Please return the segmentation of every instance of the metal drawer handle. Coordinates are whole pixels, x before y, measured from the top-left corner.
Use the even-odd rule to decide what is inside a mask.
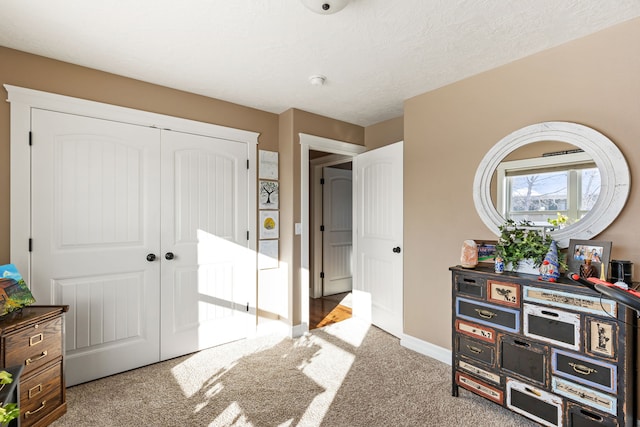
[[[577,364],[572,362],[568,364],[571,366],[575,372],[584,375],[589,375],[593,373],[597,373],[597,370],[586,366],[585,365]]]
[[[29,358],[25,360],[25,365],[28,365],[42,359],[48,355],[48,354],[47,350],[46,350],[42,352],[41,355],[35,358]]]
[[[29,338],[29,346],[32,346],[39,343],[43,341],[44,338],[43,333],[40,333]]]
[[[43,388],[42,384],[39,384],[29,389],[28,394],[28,398],[30,399],[38,394],[39,394],[42,392]]]
[[[525,390],[531,394],[535,395],[536,396],[541,397],[541,393],[536,390],[532,389],[528,387],[525,387]]]
[[[25,418],[29,417],[31,415],[35,414],[40,411],[44,409],[46,405],[46,399],[44,402],[43,400],[39,408],[33,411],[26,411],[24,415],[25,415]]]
[[[469,345],[467,345],[468,350],[472,352],[473,353],[478,354],[482,353],[482,349]]]
[[[487,319],[492,319],[492,318],[497,316],[497,313],[495,313],[485,309],[477,309],[476,307],[475,311],[477,312],[479,316],[484,318]]]

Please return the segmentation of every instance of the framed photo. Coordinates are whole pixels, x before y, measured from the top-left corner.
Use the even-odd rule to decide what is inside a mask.
[[[600,277],[604,274],[605,281],[609,276],[609,266],[610,254],[612,245],[612,241],[581,240],[571,239],[569,245],[567,252],[567,263],[570,272],[580,273],[580,266],[585,263],[585,259],[591,259],[591,264],[595,270],[595,277]]]
[[[279,209],[279,185],[277,181],[267,181],[259,180],[259,188],[258,192],[259,196],[259,209]]]
[[[589,317],[587,317],[587,352],[594,355],[615,358],[615,354],[617,345],[616,340],[617,334],[616,327],[618,326],[613,323]]]
[[[259,238],[262,239],[275,239],[279,238],[279,211],[260,211]]]
[[[493,264],[495,260],[496,247],[497,241],[495,240],[475,240],[478,250],[478,263],[489,263]]]

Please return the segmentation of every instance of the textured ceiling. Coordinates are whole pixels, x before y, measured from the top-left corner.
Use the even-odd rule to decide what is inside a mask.
[[[636,17],[640,15],[640,0],[352,0],[344,10],[332,15],[317,15],[305,8],[299,0],[55,0],[0,0],[0,45],[141,80],[277,113],[296,108],[365,126],[402,115],[403,100]],[[311,86],[307,78],[314,74],[326,75],[325,86]]]

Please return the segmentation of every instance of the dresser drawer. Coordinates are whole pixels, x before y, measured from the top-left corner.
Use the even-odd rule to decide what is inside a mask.
[[[547,371],[549,352],[548,347],[531,342],[521,337],[504,335],[500,338],[499,357],[499,366],[501,369],[525,378],[538,384],[544,387],[548,384]]]
[[[519,332],[520,328],[519,311],[512,309],[497,306],[478,301],[471,300],[464,298],[456,298],[456,315],[460,317],[493,327],[512,332]]]
[[[456,289],[459,294],[467,295],[480,298],[485,298],[485,293],[486,283],[483,278],[467,276],[465,275],[455,274],[455,283]]]
[[[580,355],[555,349],[552,352],[552,373],[606,392],[615,394],[617,391],[617,366]]]
[[[495,366],[495,347],[472,339],[464,335],[458,334],[456,336],[456,350],[459,354],[471,359],[485,363],[491,366]]]
[[[576,351],[580,349],[580,315],[576,313],[565,312],[565,311],[525,303],[523,304],[524,322],[524,334],[528,336]]]
[[[20,404],[21,422],[23,427],[31,425],[48,415],[63,403],[63,392],[64,394],[62,379],[62,361],[46,368],[34,375],[21,381],[20,386]]]
[[[28,376],[29,373],[62,356],[62,317],[57,318],[31,325],[12,334],[7,335],[5,339],[5,366],[24,365],[23,376]]]
[[[584,408],[575,404],[572,402],[568,402],[567,409],[567,414],[568,426],[573,427],[619,427],[619,423],[614,417],[600,414],[601,413],[596,412],[590,408]]]
[[[561,397],[552,394],[545,391],[514,380],[508,380],[506,385],[507,403],[507,407],[514,411],[534,420],[545,426],[552,427],[559,427],[563,425],[563,401]]]

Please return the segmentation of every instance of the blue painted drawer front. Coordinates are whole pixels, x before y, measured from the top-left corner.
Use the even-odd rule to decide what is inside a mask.
[[[510,309],[464,298],[456,298],[456,315],[461,318],[472,320],[476,322],[511,332],[520,332],[520,321],[519,310]]]
[[[558,375],[603,391],[615,394],[617,391],[617,366],[577,354],[556,349],[552,349],[552,370],[553,374]]]

